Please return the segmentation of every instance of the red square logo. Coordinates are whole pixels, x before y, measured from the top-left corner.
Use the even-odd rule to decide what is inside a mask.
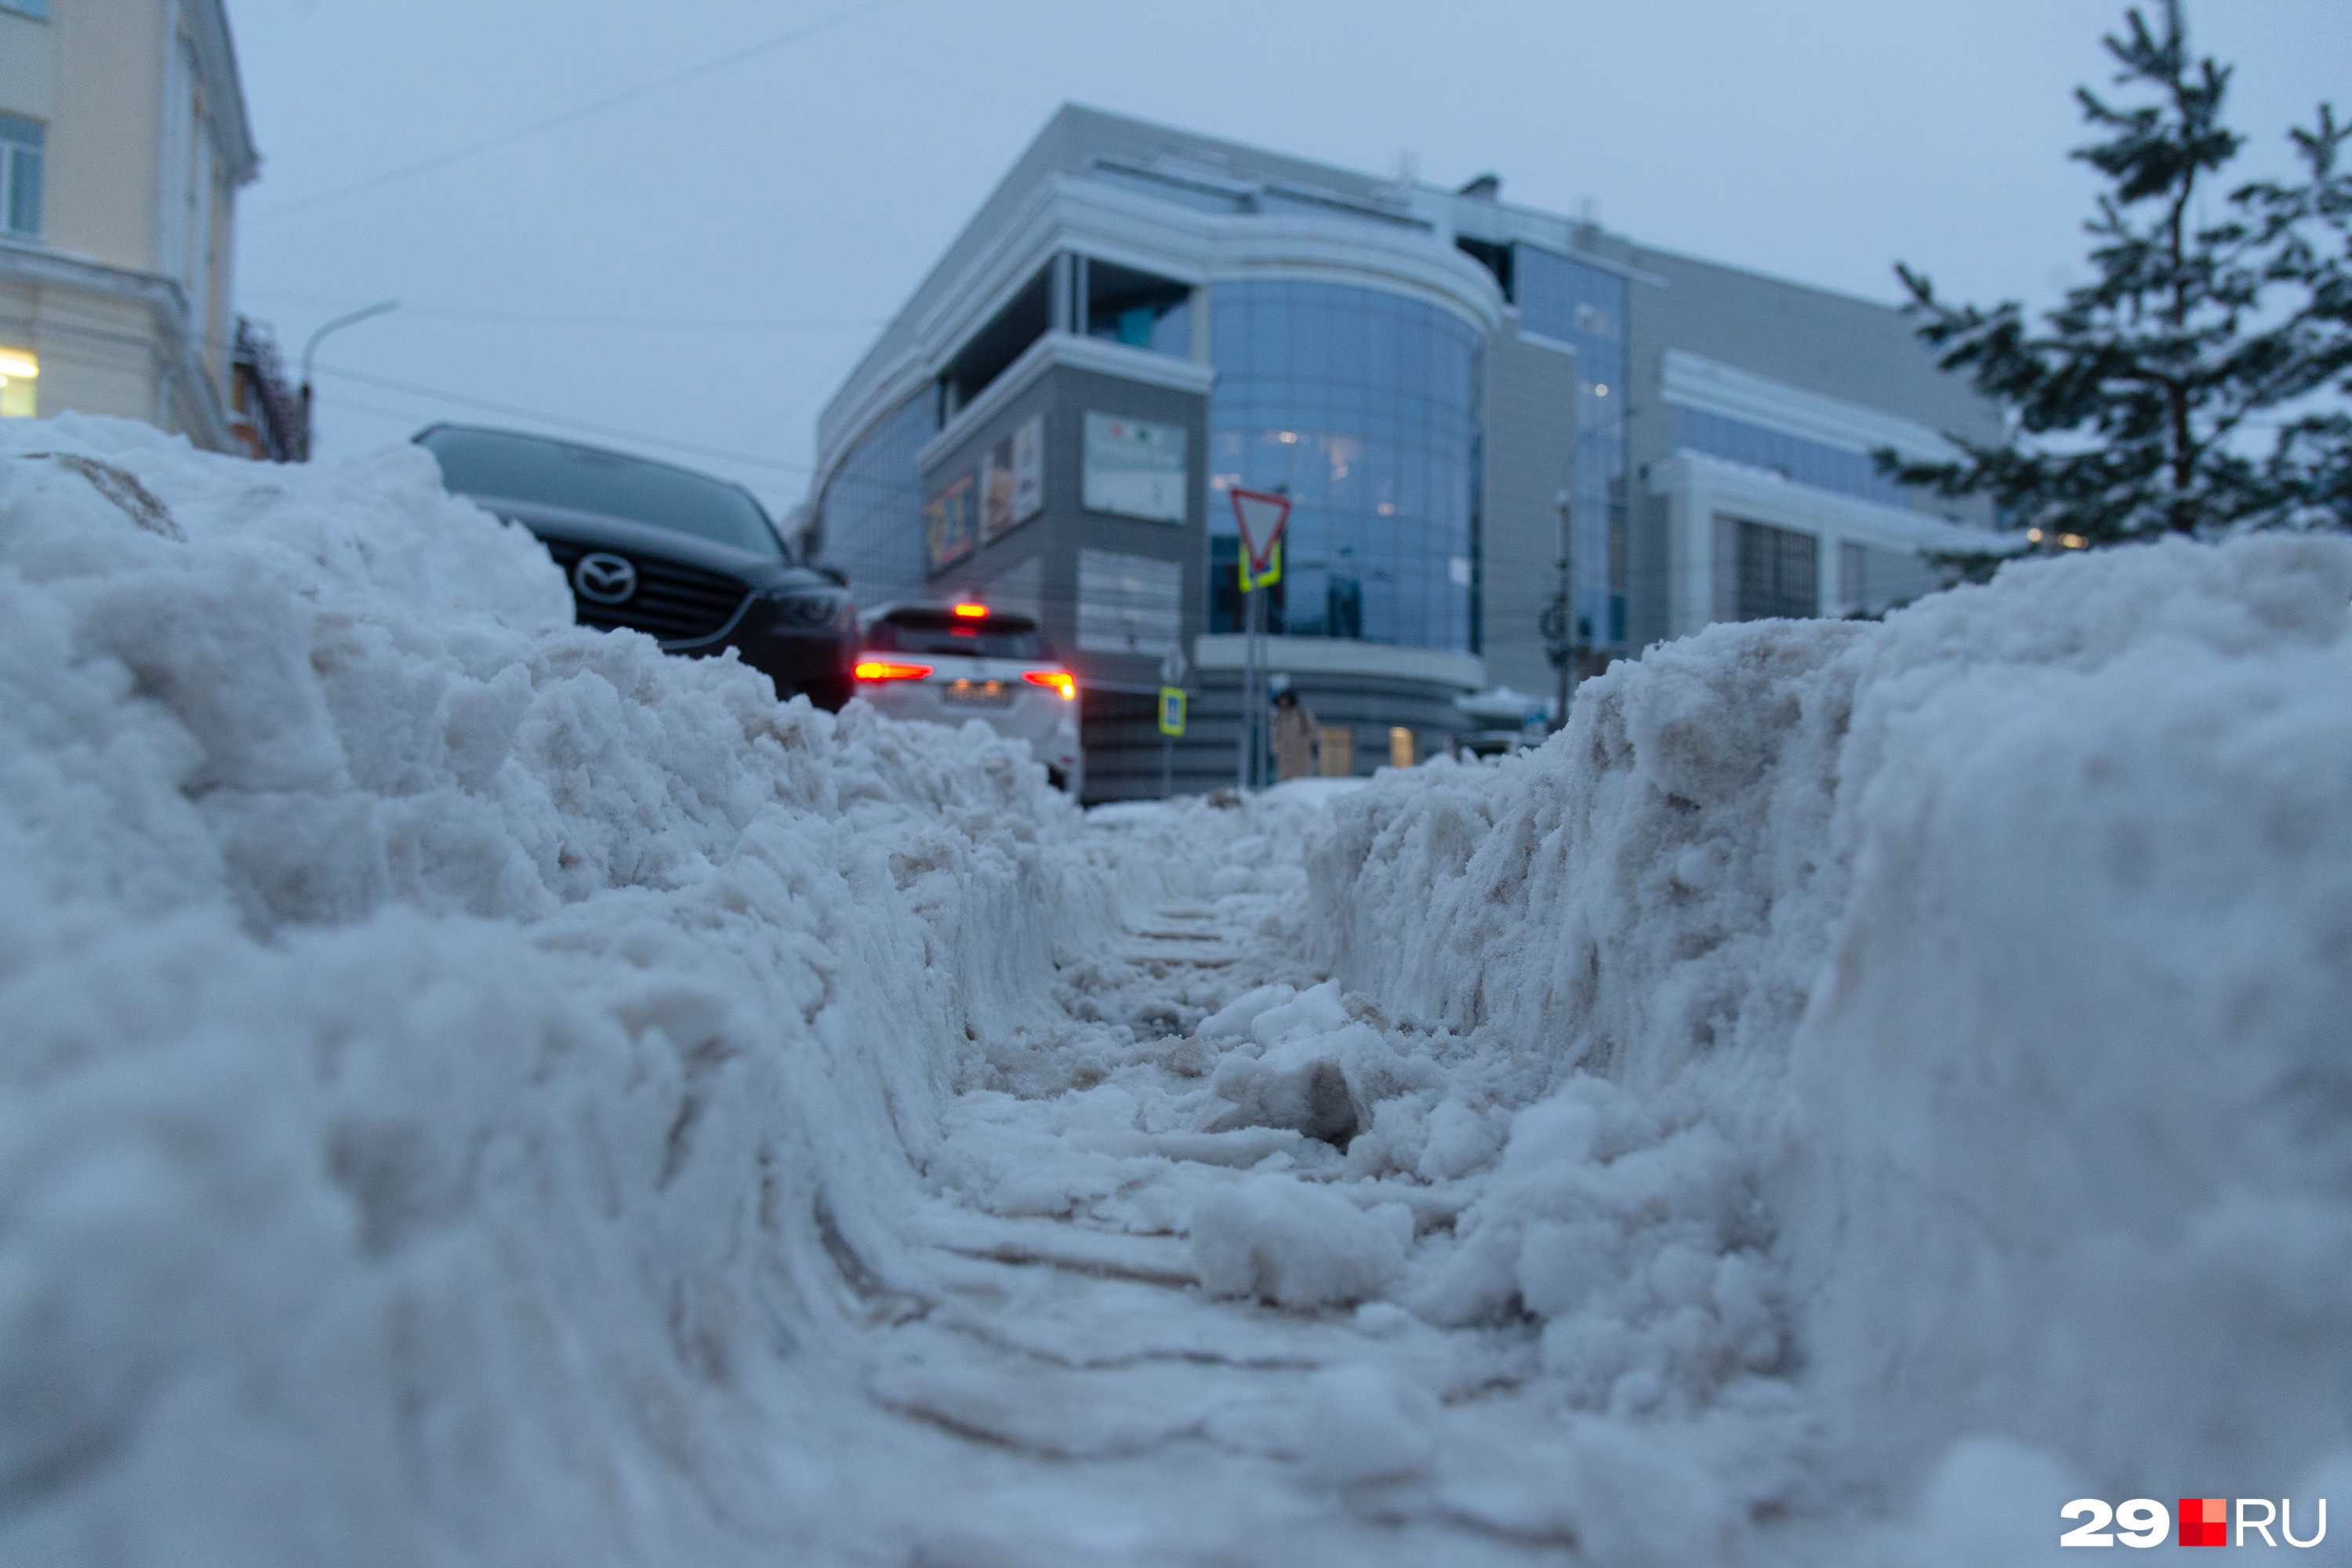
[[[2228,1542],[2228,1500],[2216,1499],[2180,1499],[2178,1518],[2178,1542],[2182,1546],[2226,1546]]]

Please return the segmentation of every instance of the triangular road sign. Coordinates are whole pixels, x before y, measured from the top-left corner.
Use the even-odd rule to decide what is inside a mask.
[[[1234,487],[1230,492],[1240,531],[1241,542],[1251,570],[1245,575],[1255,577],[1265,574],[1282,536],[1293,503],[1287,496]]]

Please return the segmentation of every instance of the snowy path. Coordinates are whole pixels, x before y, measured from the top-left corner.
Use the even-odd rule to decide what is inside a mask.
[[[1397,1180],[1362,1130],[1316,1138],[1284,1123],[1350,1122],[1349,1084],[1368,1058],[1420,1066],[1420,1078],[1493,1072],[1508,1053],[1480,1050],[1342,997],[1312,969],[1293,921],[1304,878],[1294,861],[1254,875],[1230,865],[1207,879],[1244,890],[1150,906],[1064,963],[1060,1008],[988,1047],[1000,1087],[972,1087],[953,1102],[911,1249],[886,1275],[843,1247],[835,1255],[877,1323],[861,1383],[876,1405],[952,1438],[949,1447],[906,1442],[904,1462],[932,1473],[911,1509],[917,1563],[1279,1562],[1343,1547],[1349,1562],[1582,1562],[1575,1547],[1656,1542],[1656,1518],[1615,1519],[1559,1483],[1576,1457],[1566,1426],[1517,1389],[1538,1371],[1538,1326],[1436,1329],[1379,1294],[1398,1280],[1414,1229],[1442,1231],[1482,1188],[1477,1180]],[[1702,1513],[1668,1544],[1710,1555],[1718,1522]],[[1491,1163],[1494,1140],[1481,1123],[1457,1160]],[[1650,1561],[1638,1548],[1601,1561]]]

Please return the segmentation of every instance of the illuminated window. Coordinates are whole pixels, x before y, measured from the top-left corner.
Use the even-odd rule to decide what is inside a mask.
[[[34,237],[40,234],[46,129],[40,122],[0,112],[0,231]]]
[[[0,347],[0,416],[30,417],[37,413],[37,357],[28,351]]]

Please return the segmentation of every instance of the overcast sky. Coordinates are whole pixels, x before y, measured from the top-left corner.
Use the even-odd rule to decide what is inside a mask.
[[[2084,138],[2070,89],[2112,74],[2098,40],[2123,15],[2113,0],[1662,0],[1607,5],[1362,0],[227,0],[264,173],[240,197],[239,309],[275,326],[290,361],[312,330],[338,313],[396,296],[401,310],[338,332],[318,351],[320,455],[370,449],[445,417],[583,436],[739,478],[782,512],[805,494],[816,411],[1057,104],[1068,100],[1383,174],[1408,155],[1433,184],[1499,173],[1505,199],[1572,214],[1589,200],[1602,225],[1643,243],[1892,302],[1898,257],[1960,300],[2048,299],[2079,271],[2093,176],[2063,154]],[[2236,66],[2230,120],[2250,141],[2240,172],[2284,171],[2284,132],[2326,97],[2352,111],[2352,6],[2342,0],[2203,0],[2190,11],[2193,45]]]

